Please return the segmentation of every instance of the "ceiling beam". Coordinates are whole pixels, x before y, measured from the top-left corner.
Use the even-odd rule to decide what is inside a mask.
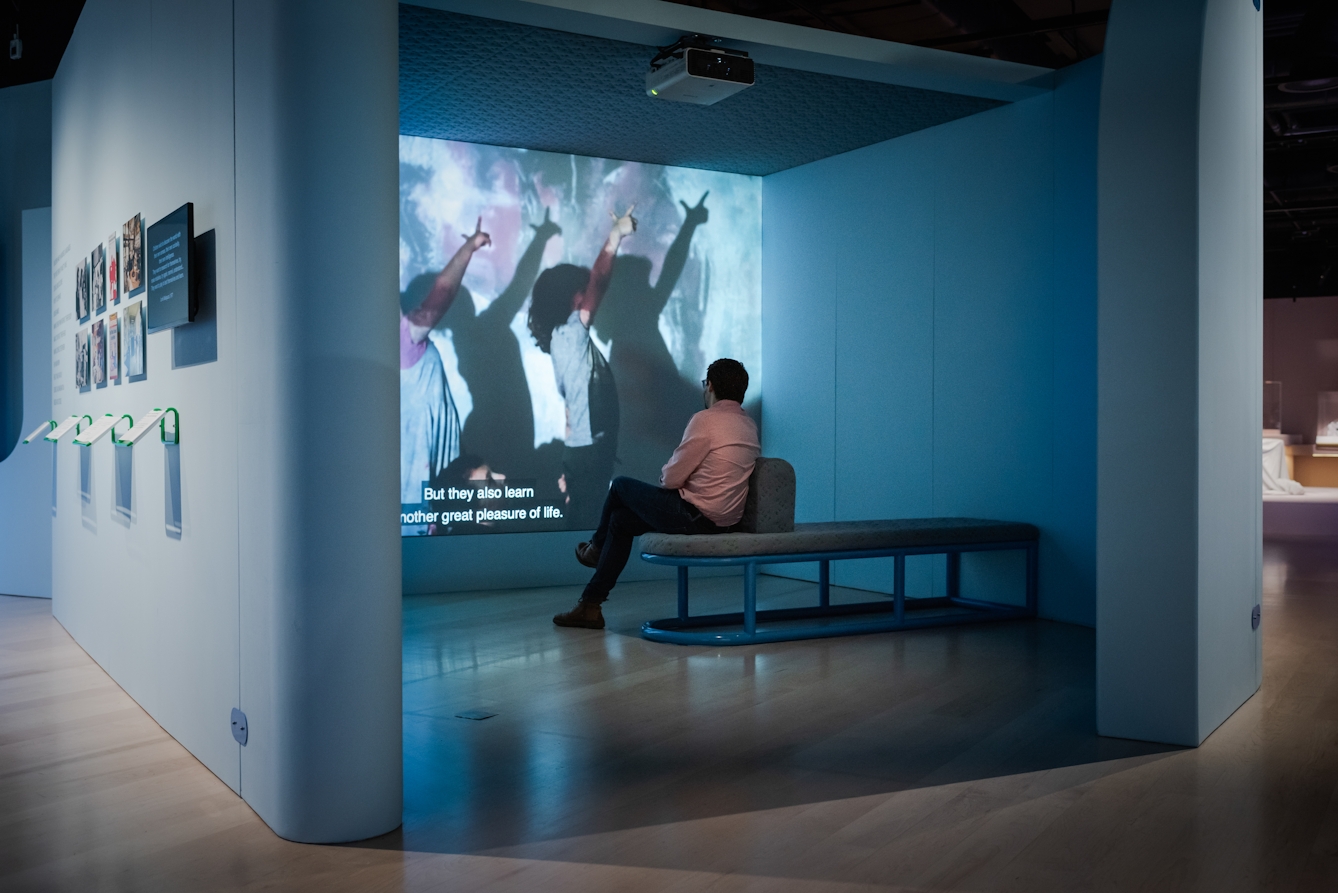
[[[788,0],[790,6],[801,11],[817,21],[821,22],[829,27],[843,32],[860,36],[867,36],[852,28],[835,20],[802,0]]]
[[[1042,34],[1052,32],[1106,24],[1109,14],[1109,9],[1079,13],[1072,15],[1033,20],[1026,25],[995,29],[967,34],[951,35],[926,39],[914,42],[919,46],[934,48],[965,43],[986,41]]]

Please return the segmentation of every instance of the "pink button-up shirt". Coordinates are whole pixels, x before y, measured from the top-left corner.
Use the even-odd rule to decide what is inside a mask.
[[[727,527],[737,523],[743,516],[749,479],[761,450],[756,425],[735,400],[719,400],[709,409],[696,413],[689,422],[681,442],[662,471],[661,486],[679,491],[683,499],[691,503],[718,526]]]

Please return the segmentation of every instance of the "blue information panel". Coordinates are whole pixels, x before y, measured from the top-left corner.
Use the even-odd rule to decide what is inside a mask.
[[[193,203],[187,203],[180,208],[148,227],[146,243],[147,297],[147,330],[151,332],[186,324],[194,319],[197,307],[194,279]]]

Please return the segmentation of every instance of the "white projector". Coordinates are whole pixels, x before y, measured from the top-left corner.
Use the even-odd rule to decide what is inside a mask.
[[[711,105],[754,84],[754,62],[743,52],[687,47],[648,72],[646,76],[646,95],[662,99],[704,105]]]

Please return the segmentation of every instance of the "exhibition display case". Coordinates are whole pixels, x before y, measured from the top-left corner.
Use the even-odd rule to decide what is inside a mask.
[[[1317,395],[1316,437],[1315,441],[1316,453],[1325,452],[1338,453],[1338,391],[1321,391]]]
[[[1282,383],[1278,381],[1265,381],[1263,388],[1263,400],[1262,427],[1265,432],[1280,432],[1282,425],[1281,403],[1282,399]]]

